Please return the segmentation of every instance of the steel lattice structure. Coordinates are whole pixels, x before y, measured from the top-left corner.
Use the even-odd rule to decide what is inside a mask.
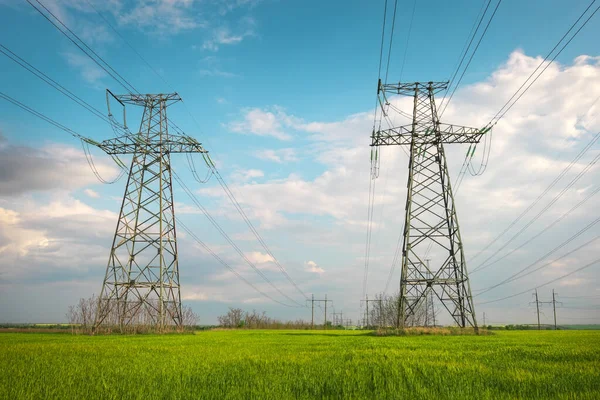
[[[380,80],[378,87],[378,97],[384,113],[388,93],[413,97],[413,112],[411,124],[384,130],[373,131],[371,146],[405,145],[410,147],[410,155],[404,232],[403,237],[402,264],[397,326],[402,328],[415,323],[417,315],[429,306],[427,299],[432,291],[459,326],[477,328],[477,325],[457,216],[443,144],[454,143],[478,143],[487,130],[483,130],[440,123],[435,103],[435,94],[447,88],[447,82],[382,84]],[[431,252],[431,264],[425,261],[428,248]]]
[[[121,95],[113,97],[123,105],[128,104],[144,107],[139,133],[133,133],[94,144],[109,155],[132,154],[128,178],[101,292],[94,326],[106,325],[122,327],[135,324],[147,324],[161,329],[167,326],[181,326],[182,321],[180,287],[171,166],[171,153],[206,153],[201,144],[194,139],[184,135],[172,135],[168,133],[167,107],[182,99],[176,94]]]

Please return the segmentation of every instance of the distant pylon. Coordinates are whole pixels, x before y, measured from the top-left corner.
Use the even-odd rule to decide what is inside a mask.
[[[128,325],[145,324],[161,329],[167,326],[181,326],[182,321],[180,285],[170,157],[172,153],[206,153],[201,144],[189,136],[169,134],[166,107],[182,99],[177,94],[115,95],[107,91],[124,107],[128,104],[144,107],[139,133],[130,133],[95,144],[109,155],[128,154],[132,155],[128,178],[100,296],[94,326],[107,325],[123,327]]]
[[[471,326],[477,329],[477,325],[459,227],[443,144],[454,143],[465,143],[476,144],[487,131],[455,125],[442,124],[439,120],[435,103],[435,94],[447,88],[447,82],[409,83],[384,84],[379,80],[378,95],[384,114],[389,103],[386,92],[413,97],[413,112],[411,124],[373,132],[371,146],[405,145],[410,147],[410,157],[402,258],[402,264],[397,326],[401,328],[422,323],[421,313],[431,290],[459,327]],[[427,254],[431,260],[431,264],[424,262]]]

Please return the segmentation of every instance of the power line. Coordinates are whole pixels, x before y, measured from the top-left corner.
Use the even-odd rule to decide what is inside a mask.
[[[536,220],[553,206],[571,187],[593,167],[600,158],[600,153],[595,158],[590,161],[587,166],[566,185],[555,197],[526,224],[518,231],[503,245],[471,272],[474,273],[487,267],[485,263],[491,259],[533,224]]]
[[[52,87],[68,98],[84,108],[97,117],[108,123],[114,127],[115,123],[98,109],[87,102],[34,66],[12,51],[4,45],[0,44],[0,52],[20,66],[37,77],[45,83]],[[116,128],[123,132],[125,128],[117,125]]]
[[[124,169],[118,157],[112,156],[114,162],[121,169],[119,174],[113,181],[106,180],[100,175],[93,161],[89,148],[86,151],[86,145],[90,144],[95,144],[95,142],[47,116],[44,114],[30,107],[8,95],[0,91],[0,97],[27,112],[64,131],[77,139],[81,141],[85,157],[91,170],[99,181],[106,184],[112,184],[119,180],[124,175]]]
[[[38,0],[34,0],[49,13],[60,25],[66,29],[66,31],[62,29],[40,9],[29,0],[27,0],[28,3],[66,37],[91,59],[101,68],[116,81],[129,93],[134,92],[138,94],[140,93],[125,79],[117,72],[101,57],[82,40],[65,24],[45,6]],[[91,52],[96,57],[93,57],[90,53]]]
[[[242,217],[251,231],[259,242],[268,255],[272,257],[273,261],[286,278],[302,296],[308,299],[308,297],[298,286],[274,255],[260,234],[256,229],[239,203],[215,166],[211,164],[210,166],[217,180],[238,212]]]
[[[477,15],[481,15],[477,23],[477,18],[466,41],[461,52],[462,56],[459,55],[460,61],[455,69],[455,72],[449,80],[451,87],[466,57],[479,28],[482,23],[486,13],[490,5],[492,0],[488,0],[487,4],[482,14],[481,12]],[[440,103],[440,108],[444,103],[448,92],[446,92]],[[485,0],[482,4],[482,10],[485,3]],[[475,23],[477,27],[475,29]]]
[[[547,193],[554,188],[554,187],[587,152],[600,138],[600,132],[598,132],[592,138],[575,157],[544,190],[527,208],[520,213],[518,217],[513,220],[506,228],[491,241],[487,244],[472,257],[470,258],[469,262],[473,261],[495,243],[514,226],[532,209],[536,206]]]
[[[537,286],[515,294],[501,298],[488,301],[477,304],[480,305],[488,304],[501,301],[515,297],[529,292],[536,289],[543,287],[572,275],[583,270],[592,266],[600,262],[600,259],[597,259],[587,264],[568,273]]]
[[[600,191],[600,186],[593,191],[589,193],[587,197],[582,200],[543,229],[535,235],[521,244],[520,246],[516,247],[490,263],[481,265],[481,268],[477,268],[480,270],[487,268],[492,265],[504,259],[525,246],[533,241],[546,232],[582,205],[594,196]]]
[[[272,287],[276,290],[284,297],[301,307],[305,307],[293,299],[286,294],[280,289],[253,263],[233,241],[199,201],[195,195],[173,169],[172,172],[175,179],[181,186],[184,190],[184,191],[193,202],[202,212],[223,237],[248,265],[256,272]]]
[[[412,29],[413,23],[416,7],[416,0],[414,0],[413,3],[413,8],[407,36],[407,40],[406,41],[404,54],[401,68],[399,81],[401,82],[402,80],[403,73],[407,55],[408,47],[410,40]]]
[[[74,137],[81,140],[91,140],[71,129],[61,124],[47,116],[22,103],[10,96],[0,91],[0,97],[39,118],[68,133]]]
[[[85,0],[93,9],[103,20],[119,37],[146,65],[149,69],[155,73],[165,84],[173,89],[172,87],[161,74],[159,74],[153,66],[133,47],[126,39],[108,20],[93,4],[90,0]]]
[[[499,283],[485,289],[481,292],[474,296],[475,297],[479,296],[495,288],[522,278],[553,264],[578,251],[599,239],[600,239],[600,235],[595,237],[587,242],[568,252],[558,258],[548,262],[537,268],[525,274],[522,274],[530,268],[569,243],[578,237],[583,233],[588,230],[599,222],[600,222],[600,217],[567,240],[524,268]]]
[[[388,53],[386,71],[385,78],[385,82],[387,82],[390,62],[392,50],[393,41],[394,37],[394,33],[396,18],[396,13],[398,0],[395,0],[394,4],[394,8],[392,20],[392,25],[390,39]]]
[[[569,29],[540,63],[536,68],[511,97],[494,116],[487,125],[497,124],[504,116],[529,89],[546,70],[569,44],[596,13],[600,7],[596,8],[593,12],[555,55],[538,75],[512,103],[506,110],[504,110],[527,83],[547,60],[560,44],[564,40],[597,0],[593,0],[579,17],[572,25]]]
[[[472,60],[480,45],[482,40],[486,33],[499,7],[503,0],[499,0],[481,36],[480,37],[478,42],[476,46],[469,59],[469,60],[462,73],[457,84],[455,85],[453,90],[440,115],[440,119],[444,113],[454,94],[458,88],[466,72],[472,61]]]
[[[281,302],[275,299],[255,286],[255,285],[246,279],[212,250],[202,241],[178,218],[176,218],[176,223],[180,226],[207,252],[211,255],[222,265],[233,273],[242,281],[263,296],[274,302],[284,306],[289,307],[289,305]]]

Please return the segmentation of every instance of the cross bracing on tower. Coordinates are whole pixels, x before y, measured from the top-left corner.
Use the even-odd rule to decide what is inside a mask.
[[[139,132],[128,134],[94,144],[109,155],[126,154],[132,155],[126,187],[99,299],[95,326],[106,324],[121,327],[139,322],[141,314],[145,323],[162,328],[168,325],[180,326],[182,322],[178,257],[172,184],[171,153],[206,153],[200,143],[189,137],[168,134],[167,107],[181,99],[177,93],[139,96],[131,94],[114,97],[123,104],[131,104],[144,107]]]
[[[490,129],[479,129],[441,123],[438,118],[434,95],[447,88],[447,82],[407,83],[386,84],[378,81],[378,98],[381,106],[388,104],[387,93],[413,97],[413,112],[411,124],[372,131],[371,146],[410,146],[408,188],[402,250],[402,263],[397,326],[404,327],[422,319],[416,317],[434,307],[430,304],[433,292],[438,302],[442,304],[457,325],[462,327],[477,326],[458,221],[444,149],[444,144],[467,143],[478,143]],[[431,260],[426,263],[426,256]]]

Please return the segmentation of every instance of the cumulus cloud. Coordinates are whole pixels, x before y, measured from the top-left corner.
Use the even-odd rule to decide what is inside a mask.
[[[93,84],[96,83],[103,78],[107,76],[106,72],[94,63],[90,58],[85,55],[81,53],[69,52],[63,54],[68,64],[79,71],[84,79],[88,82]]]
[[[256,169],[252,169],[244,170],[241,169],[234,172],[231,176],[232,181],[237,182],[246,182],[251,181],[255,178],[260,178],[264,177],[264,172],[260,170]]]
[[[88,197],[93,198],[98,198],[100,197],[99,193],[91,189],[85,189],[84,192]]]
[[[21,194],[28,191],[44,191],[60,189],[71,189],[97,182],[89,167],[82,151],[69,146],[53,144],[38,148],[8,144],[0,147],[0,196],[12,196]],[[118,168],[106,162],[104,158],[99,158],[96,162],[96,166],[100,174],[108,180],[118,175]]]
[[[156,0],[149,2],[136,2],[131,6],[119,3],[119,7],[115,9],[114,14],[120,25],[131,25],[148,32],[164,35],[176,34],[183,31],[187,31],[206,26],[206,21],[201,17],[201,13],[194,6],[200,2],[193,0]]]
[[[309,261],[305,263],[305,267],[306,271],[313,273],[319,274],[320,275],[324,273],[325,271],[324,269],[320,267],[313,261]]]
[[[228,128],[233,132],[244,134],[252,134],[260,136],[270,136],[282,140],[291,140],[292,136],[283,130],[286,128],[293,129],[301,122],[296,117],[288,115],[281,107],[274,106],[268,109],[252,108],[243,110],[243,120],[239,121],[235,121],[228,124]]]
[[[265,149],[257,151],[254,154],[257,158],[265,160],[272,161],[278,163],[282,163],[293,162],[298,161],[297,153],[294,148],[284,148],[276,150],[270,149]]]
[[[244,39],[255,35],[254,31],[256,23],[253,18],[245,17],[241,22],[236,25],[238,30],[234,33],[228,26],[223,26],[213,29],[209,39],[205,40],[202,45],[202,49],[217,52],[222,45],[236,45],[243,41]]]

